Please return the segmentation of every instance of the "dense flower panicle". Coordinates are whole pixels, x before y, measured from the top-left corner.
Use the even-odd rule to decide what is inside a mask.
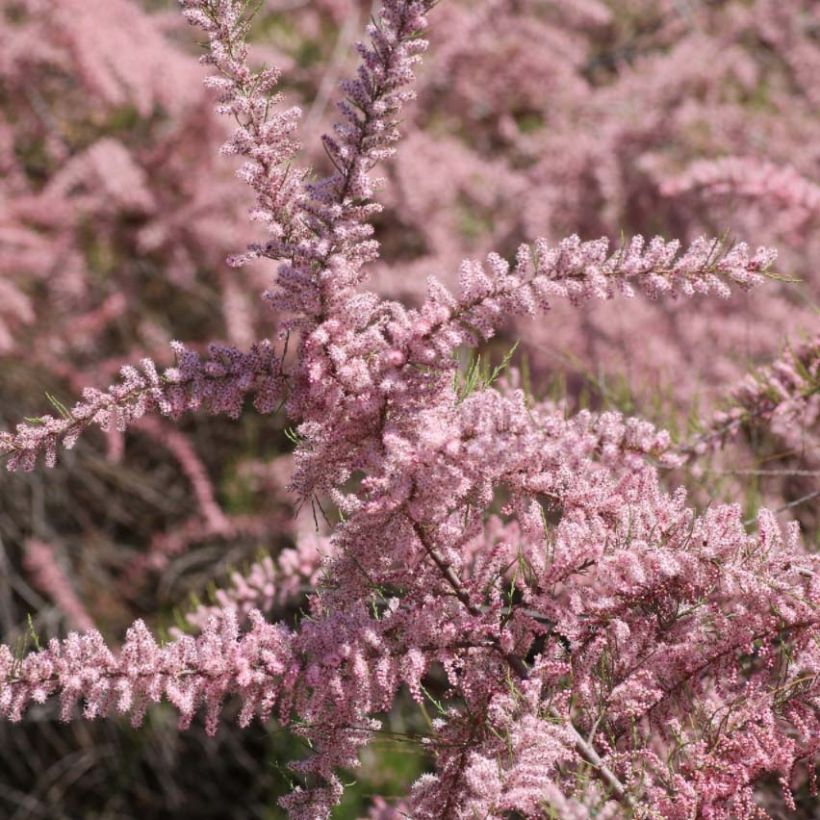
[[[668,291],[685,293],[726,287],[716,270],[744,283],[756,280],[771,261],[771,253],[762,249],[754,257],[741,245],[722,255],[716,242],[700,241],[676,263],[677,245],[654,241],[645,255],[641,240],[632,241],[629,251],[609,256],[607,242],[582,243],[573,237],[554,250],[540,242],[536,260],[525,246],[520,250],[514,269],[498,256],[489,257],[487,270],[470,262],[463,265],[461,297],[457,298],[432,280],[428,300],[419,311],[406,311],[399,306],[387,304],[378,313],[374,302],[363,297],[350,301],[347,316],[356,323],[352,328],[340,318],[323,323],[305,342],[305,361],[311,382],[309,415],[301,428],[309,443],[299,450],[295,485],[305,494],[332,475],[330,467],[337,464],[340,477],[355,468],[333,442],[373,437],[371,421],[386,408],[404,401],[409,390],[437,390],[429,380],[409,375],[418,364],[446,371],[452,367],[451,352],[460,345],[475,345],[482,337],[489,338],[511,313],[547,308],[549,298],[567,297],[576,301],[594,297],[607,298],[621,288],[633,293],[632,282],[655,293]],[[371,348],[368,360],[362,356],[365,343]],[[353,332],[356,326],[368,328],[366,334]]]
[[[744,288],[760,283],[777,255],[769,248],[760,248],[753,254],[744,242],[725,250],[720,240],[697,239],[680,255],[680,243],[656,237],[647,244],[640,235],[613,253],[608,239],[583,242],[573,235],[552,248],[546,240],[536,242],[534,251],[524,244],[519,248],[514,267],[495,253],[488,256],[486,266],[470,261],[463,263],[460,273],[461,294],[455,301],[436,283],[431,284],[429,300],[422,310],[423,317],[443,325],[440,335],[450,334],[449,347],[476,342],[473,327],[484,338],[490,338],[500,322],[517,313],[533,314],[537,309],[548,309],[553,299],[568,299],[576,305],[593,298],[608,299],[619,293],[629,297],[640,291],[652,298],[715,293],[723,297],[729,296],[731,283]]]
[[[239,636],[235,620],[228,616],[213,624],[197,638],[183,637],[164,646],[158,645],[141,620],[132,626],[121,649],[116,655],[108,650],[101,635],[94,630],[81,634],[73,633],[63,641],[52,640],[47,649],[17,661],[6,647],[0,648],[0,672],[4,684],[0,698],[0,714],[16,721],[32,703],[41,703],[52,694],[59,694],[61,719],[70,720],[75,705],[82,702],[83,715],[89,719],[115,713],[130,714],[134,725],[140,724],[150,703],[166,698],[180,711],[180,726],[188,726],[198,708],[205,706],[209,733],[216,732],[220,707],[227,694],[237,692],[243,700],[242,722],[246,724],[258,712],[264,719],[275,708],[278,694],[292,661],[289,636],[285,627],[268,625],[258,613],[251,613],[251,630]]]
[[[482,5],[449,3],[438,8],[429,64],[406,150],[396,159],[389,203],[401,216],[400,265],[391,259],[376,270],[381,288],[394,297],[420,298],[428,272],[455,270],[461,258],[545,235],[556,238],[569,233],[617,238],[625,226],[650,235],[658,227],[682,240],[722,230],[779,248],[779,270],[803,280],[799,293],[792,287],[767,287],[766,296],[701,303],[697,309],[636,301],[615,311],[603,306],[579,313],[558,307],[553,323],[514,323],[524,348],[540,350],[537,378],[547,378],[558,363],[580,377],[585,373],[618,373],[638,402],[650,407],[660,391],[683,417],[697,391],[707,413],[718,404],[724,385],[741,377],[749,362],[762,363],[774,356],[786,328],[795,337],[814,328],[818,281],[813,264],[820,234],[804,212],[784,207],[777,195],[749,198],[739,188],[714,197],[666,193],[665,185],[697,162],[736,157],[781,169],[788,167],[810,184],[818,182],[813,139],[817,109],[808,99],[814,89],[797,80],[791,65],[795,54],[814,54],[813,6],[803,0],[688,6],[642,4],[634,19],[620,3],[607,3],[610,21],[580,29],[573,20],[575,4],[543,4],[534,0],[500,0]]]
[[[339,515],[329,534],[261,560],[187,617],[198,633],[159,645],[139,620],[115,653],[93,629],[21,657],[0,645],[0,716],[16,721],[54,697],[63,720],[129,714],[137,726],[152,703],[168,700],[186,729],[202,710],[208,734],[217,733],[226,697],[240,700],[239,725],[275,717],[308,743],[312,753],[290,766],[304,781],[280,802],[292,818],[327,819],[344,792],[338,770],[351,769],[403,689],[414,703],[437,708],[424,742],[434,766],[415,783],[400,809],[415,818],[640,816],[733,818],[758,816],[757,783],[777,777],[789,802],[793,777],[814,767],[820,747],[820,562],[804,547],[796,524],[784,528],[764,509],[749,533],[739,505],[713,504],[701,514],[662,484],[658,470],[684,462],[668,433],[643,420],[612,411],[568,413],[566,406],[527,395],[517,374],[460,379],[456,349],[479,347],[513,317],[547,310],[559,299],[574,305],[641,293],[651,299],[718,295],[760,284],[774,260],[774,251],[700,238],[689,243],[635,237],[615,248],[608,239],[519,242],[530,233],[509,228],[499,247],[519,247],[512,263],[496,253],[462,263],[457,293],[430,277],[427,298],[415,309],[358,289],[376,260],[372,168],[393,153],[400,113],[410,111],[414,73],[426,43],[428,0],[386,0],[358,50],[361,63],[355,78],[342,83],[341,120],[322,143],[334,171],[315,182],[293,167],[298,110],[277,111],[276,70],[249,68],[247,5],[239,0],[181,0],[184,16],[207,33],[220,109],[240,123],[225,152],[241,155],[267,235],[250,253],[280,262],[270,303],[290,316],[281,327],[298,336],[295,355],[261,341],[248,352],[212,345],[207,359],[176,343],[177,364],[160,374],[150,358],[121,370],[123,381],[106,391],[89,390],[74,408],[0,435],[11,468],[31,469],[40,454],[48,464],[89,425],[120,431],[133,422],[169,448],[191,484],[200,512],[134,562],[133,573],[166,567],[168,556],[201,536],[259,532],[260,517],[224,514],[197,453],[148,411],[174,419],[192,409],[238,416],[248,395],[263,414],[282,406],[294,425],[291,488],[303,503],[333,502]],[[538,72],[524,59],[529,82],[512,86],[520,56],[495,69],[475,57],[489,40],[550,42],[532,60],[545,76],[564,78],[553,90],[588,102],[596,73],[578,39],[556,37],[549,14],[566,14],[569,28],[614,26],[616,18],[597,3],[558,4],[547,14],[498,28],[531,2],[491,1],[471,22],[453,13],[450,33],[466,25],[445,54],[460,105],[513,94],[516,116],[488,114],[520,159],[543,152],[533,179],[565,155],[567,178],[587,173],[592,145],[576,151],[540,131],[529,139],[521,122],[544,94]],[[810,433],[817,420],[817,342],[813,339],[734,391],[739,413],[719,419],[706,444],[755,418]],[[75,167],[102,158],[134,183],[138,178],[120,150],[104,144]],[[610,204],[619,198],[617,174],[609,161],[590,165]],[[304,611],[291,628],[262,614],[304,598]],[[700,76],[683,70],[692,50],[668,58],[694,88]],[[607,146],[647,136],[637,130],[601,136]],[[125,186],[135,208],[154,207],[138,185]],[[757,25],[785,53],[777,21]],[[730,53],[721,70],[742,72],[742,62]],[[788,57],[798,79],[805,76],[804,57]],[[484,88],[463,73],[481,65]],[[545,213],[528,198],[528,220]],[[427,688],[432,680],[444,693],[438,701]]]
[[[213,66],[217,73],[206,79],[206,85],[217,93],[218,113],[232,116],[239,126],[222,148],[224,154],[246,157],[246,162],[237,173],[255,191],[257,202],[253,215],[275,237],[289,237],[295,241],[301,236],[295,209],[298,205],[304,174],[288,165],[298,147],[295,135],[301,112],[296,106],[282,111],[276,110],[283,98],[275,91],[280,74],[274,67],[255,71],[250,68],[246,38],[250,21],[246,15],[247,4],[241,0],[180,0],[184,15],[188,22],[203,29],[209,37],[209,53],[201,58],[202,62]]]
[[[426,27],[424,12],[430,0],[386,0],[378,21],[367,27],[371,45],[358,45],[362,61],[356,79],[341,83],[346,98],[338,104],[343,120],[334,127],[334,135],[325,135],[322,142],[336,173],[319,181],[304,184],[304,174],[293,170],[289,163],[296,147],[293,136],[300,113],[296,108],[275,112],[280,96],[271,94],[279,75],[273,68],[253,73],[247,63],[245,4],[236,0],[180,0],[186,18],[209,33],[210,52],[203,60],[215,66],[220,74],[207,82],[219,92],[220,112],[234,115],[243,123],[224,150],[250,157],[250,161],[240,172],[257,192],[258,207],[253,216],[267,224],[271,237],[267,244],[250,248],[250,253],[235,260],[238,265],[259,254],[283,261],[271,300],[277,308],[300,314],[321,314],[324,303],[334,295],[332,288],[355,285],[360,267],[375,258],[377,245],[369,238],[373,231],[367,219],[380,209],[369,202],[375,185],[368,175],[376,163],[391,155],[398,136],[396,117],[402,105],[414,96],[406,87],[413,79],[412,69],[427,43],[416,35]]]
[[[742,243],[724,253],[719,241],[698,240],[677,260],[678,244],[655,239],[646,247],[639,236],[613,255],[604,241],[583,243],[573,236],[554,249],[541,240],[534,255],[522,246],[512,272],[501,257],[489,256],[490,276],[470,262],[462,266],[462,297],[458,306],[451,308],[446,293],[434,285],[419,322],[392,307],[395,317],[387,329],[396,339],[384,338],[384,330],[374,325],[365,337],[335,319],[319,326],[302,344],[300,366],[290,392],[289,412],[309,422],[312,417],[326,418],[328,406],[339,405],[340,391],[355,390],[355,427],[366,426],[362,411],[373,413],[385,403],[378,395],[382,386],[392,389],[396,361],[428,362],[460,345],[491,335],[503,316],[548,305],[549,297],[567,297],[574,303],[593,296],[611,296],[616,288],[631,295],[634,284],[654,296],[663,293],[729,292],[723,279],[751,285],[772,261],[772,253],[761,249],[752,257]],[[317,186],[307,188],[306,199],[328,209],[324,217],[311,221],[316,238],[283,245],[272,255],[294,260],[280,268],[278,293],[287,301],[278,307],[311,316],[333,307],[337,316],[350,316],[359,328],[373,324],[376,302],[351,292],[368,257],[354,231],[342,227],[350,217],[367,232],[366,215],[351,204],[366,199],[370,191],[354,195],[348,190],[356,174],[365,174],[397,137],[392,118],[412,93],[405,88],[424,42],[415,35],[426,26],[423,3],[389,3],[385,7],[381,26],[371,28],[372,48],[361,47],[363,65],[358,80],[344,88],[350,99],[342,107],[347,124],[340,127],[349,157],[336,157],[337,173]],[[268,80],[253,80],[246,63],[247,51],[241,39],[247,28],[240,3],[214,2],[183,3],[189,19],[205,28],[211,40],[211,58],[221,70],[237,76],[222,92],[241,106],[242,94],[262,94],[247,104],[260,116],[273,116],[261,90]],[[333,419],[343,416],[347,427],[351,409],[345,401],[322,426],[326,429],[312,438],[330,441],[335,436],[350,437]],[[292,154],[292,146],[283,144],[268,153],[282,163]],[[324,373],[333,373],[340,383],[329,390]],[[264,137],[255,132],[248,143],[261,149]],[[297,479],[306,490],[315,483],[312,479]],[[345,349],[344,336],[352,338],[354,350]],[[410,339],[400,324],[414,327]],[[383,349],[374,359],[372,343]],[[361,355],[370,345],[369,362]],[[316,264],[327,267],[317,276]],[[429,339],[424,327],[432,323]]]
[[[274,308],[297,316],[290,326],[310,330],[332,313],[342,315],[357,298],[354,289],[364,278],[364,266],[378,257],[378,244],[371,238],[373,230],[370,220],[381,208],[371,200],[376,183],[369,175],[376,163],[392,155],[398,136],[398,117],[403,105],[414,97],[414,91],[408,87],[414,78],[413,70],[428,43],[419,36],[427,26],[425,14],[433,0],[385,0],[377,21],[368,26],[369,44],[360,43],[357,47],[362,60],[355,79],[341,83],[345,98],[338,105],[342,119],[321,142],[336,172],[306,187],[302,208],[312,236],[300,243],[271,241],[260,252],[271,258],[281,260],[275,287],[265,295]],[[295,401],[301,396],[301,390],[295,390]]]
[[[255,408],[262,413],[272,412],[279,402],[283,385],[279,358],[268,341],[253,346],[248,354],[226,346],[212,345],[205,360],[177,341],[171,345],[177,357],[177,364],[160,374],[152,360],[143,358],[139,368],[128,365],[121,368],[121,382],[104,391],[89,388],[71,410],[61,408],[61,418],[45,415],[32,422],[19,424],[15,433],[0,433],[0,452],[8,454],[7,469],[33,470],[38,456],[44,456],[47,466],[55,465],[58,445],[71,449],[83,430],[93,425],[122,431],[151,410],[176,419],[184,413],[204,407],[211,413],[239,417],[245,397],[252,394]]]
[[[561,692],[570,669],[573,695],[581,714],[594,715],[602,697],[608,706],[606,729],[639,716],[657,731],[677,709],[690,710],[692,694],[715,700],[709,669],[718,669],[752,642],[791,630],[795,652],[787,676],[796,686],[770,707],[798,716],[802,727],[808,718],[801,704],[814,695],[800,683],[819,658],[812,638],[819,619],[815,560],[800,555],[796,539],[782,540],[772,519],[762,516],[757,539],[745,535],[737,509],[722,508],[695,522],[680,498],[668,499],[644,468],[627,480],[601,485],[596,496],[577,497],[578,488],[553,488],[568,511],[550,539],[551,562],[517,580],[529,608],[502,628],[496,606],[482,607],[480,587],[472,588],[468,573],[454,605],[413,609],[415,595],[430,603],[436,572],[403,577],[414,585],[377,620],[339,609],[319,622],[307,622],[292,638],[291,652],[298,648],[301,665],[288,667],[304,684],[291,704],[306,720],[331,719],[338,726],[357,726],[366,713],[379,710],[398,680],[405,679],[412,688],[435,657],[443,661],[477,705],[492,692],[493,668],[505,680],[504,663],[494,647],[527,646],[546,625],[574,649],[567,659],[560,643],[555,643],[556,658],[537,673]],[[187,722],[199,702],[208,706],[211,731],[216,727],[216,707],[226,692],[237,690],[230,680],[232,659],[245,650],[234,625],[219,641],[219,650],[228,660],[202,684],[194,659],[183,668],[174,667],[171,681],[165,654],[149,660],[156,647],[139,627],[139,641],[131,635],[122,656],[132,662],[139,644],[139,675],[112,670],[110,657],[93,638],[83,639],[80,662],[64,672],[58,645],[23,662],[18,672],[7,657],[5,708],[14,716],[30,701],[65,686],[63,715],[79,696],[68,674],[93,682],[85,710],[92,715],[113,705],[102,697],[126,688],[122,675],[145,699],[170,698]],[[536,787],[524,772],[535,749],[527,742],[528,753],[513,763],[528,788],[513,788],[504,807],[524,811],[537,794],[550,793],[547,781]],[[604,684],[595,672],[609,639],[621,642],[619,674]],[[258,673],[252,702],[269,706],[283,691],[276,679]],[[359,550],[356,559],[372,581],[385,575],[376,553]],[[662,603],[664,596],[677,605],[704,600],[710,603],[693,620],[691,613],[678,615]],[[503,540],[498,564],[509,565],[508,550],[521,551],[523,532]],[[652,599],[672,622],[647,624],[642,608]],[[327,777],[345,743],[324,751],[316,765]],[[457,788],[459,805],[467,799],[473,780],[466,774],[456,785],[443,781],[448,793]],[[347,671],[326,693],[320,669],[332,670],[339,664]],[[354,517],[344,529],[342,546],[354,527],[359,543],[370,531],[365,519],[357,525]],[[453,569],[442,582],[462,571],[455,553],[447,547],[442,565]],[[623,747],[613,757],[620,767],[631,765],[631,747]],[[556,746],[560,759],[574,760],[566,735]],[[447,526],[423,525],[433,539],[447,538]],[[175,660],[192,652],[181,645],[163,651]],[[191,688],[180,693],[177,678],[191,675]],[[384,527],[371,517],[372,537],[383,537]],[[339,570],[350,555],[351,542],[335,562]],[[791,760],[799,759],[806,748],[790,745]],[[728,680],[728,693],[752,684]],[[486,742],[498,743],[499,734],[486,727]],[[715,805],[736,793],[716,790]],[[350,703],[347,686],[355,684],[359,695]],[[634,765],[644,765],[645,757],[638,745]],[[321,606],[327,607],[340,593],[330,591]],[[666,547],[649,545],[662,532]],[[486,453],[485,470],[497,457],[497,452]],[[484,752],[476,737],[472,760]],[[765,682],[769,666],[763,664],[757,679]],[[549,779],[550,768],[542,763],[539,776]],[[240,681],[238,690],[243,700],[251,697]],[[263,627],[259,615],[250,635]],[[739,607],[744,618],[733,617],[732,607]],[[667,650],[656,652],[660,635]],[[246,699],[243,715],[253,714]],[[628,653],[622,641],[632,635]],[[803,729],[805,742],[816,736]],[[589,589],[599,590],[594,597],[582,593]],[[583,571],[593,565],[595,578]],[[402,650],[403,635],[412,640]],[[277,655],[276,670],[285,664]]]
[[[775,257],[772,251],[761,247],[753,255],[742,242],[724,251],[719,241],[697,240],[679,257],[679,244],[656,239],[647,244],[638,236],[624,248],[611,254],[607,240],[584,242],[572,236],[553,248],[545,241],[537,243],[534,255],[528,246],[520,247],[514,267],[496,254],[489,255],[486,267],[468,260],[461,267],[461,292],[457,298],[435,279],[430,280],[428,298],[419,310],[407,310],[396,303],[380,303],[370,294],[355,294],[340,305],[340,313],[324,322],[305,338],[300,366],[306,370],[307,384],[297,382],[289,398],[289,412],[303,419],[300,429],[307,443],[298,450],[294,484],[305,497],[319,487],[341,479],[357,467],[358,451],[336,447],[338,440],[373,442],[375,424],[386,409],[404,401],[413,390],[425,394],[428,405],[436,384],[416,374],[418,365],[445,373],[453,368],[452,352],[459,346],[473,346],[490,337],[511,315],[548,309],[552,300],[564,298],[577,304],[592,298],[607,299],[620,292],[629,295],[642,290],[651,296],[729,292],[727,281],[744,288],[760,281]]]
[[[222,617],[229,610],[236,612],[240,620],[246,618],[252,610],[257,610],[267,614],[299,600],[316,587],[320,579],[323,561],[331,546],[326,539],[304,535],[298,541],[297,548],[286,548],[274,559],[268,555],[252,565],[247,572],[234,571],[230,577],[230,584],[215,591],[213,604],[199,604],[185,615],[185,619],[190,626],[202,630],[212,618]]]
[[[591,807],[600,796],[593,785],[587,798],[588,802],[567,796],[559,784],[559,767],[571,764],[573,759],[572,738],[565,728],[548,717],[540,703],[544,683],[537,672],[516,693],[498,692],[488,706],[488,722],[494,736],[483,738],[478,747],[469,751],[466,762],[460,763],[456,754],[447,754],[449,766],[457,771],[462,766],[463,773],[448,789],[450,802],[462,808],[466,816],[502,817],[511,811],[527,817],[539,816],[541,806],[548,805],[562,817],[587,817]],[[437,816],[437,801],[441,800],[442,776],[435,778],[421,779],[414,788],[414,807],[418,817],[432,818]],[[552,674],[558,671],[553,664]],[[452,786],[463,791],[455,792]]]

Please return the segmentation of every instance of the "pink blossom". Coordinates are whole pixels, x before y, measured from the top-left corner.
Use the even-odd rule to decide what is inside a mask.
[[[121,432],[134,422],[165,442],[189,481],[200,511],[134,561],[133,572],[159,568],[196,538],[257,532],[269,519],[224,514],[199,456],[150,412],[172,419],[200,409],[237,418],[248,395],[260,413],[284,412],[294,447],[289,488],[302,504],[333,504],[328,536],[264,558],[188,617],[202,631],[160,645],[138,620],[115,653],[93,629],[20,657],[0,645],[0,716],[20,722],[34,706],[57,699],[62,720],[129,714],[138,726],[152,704],[165,700],[178,712],[182,730],[202,711],[209,735],[218,732],[226,698],[239,700],[239,725],[276,718],[311,749],[290,767],[303,779],[280,803],[293,818],[327,818],[344,794],[341,771],[359,767],[359,754],[406,691],[414,703],[437,708],[423,741],[432,763],[401,805],[411,817],[504,817],[755,816],[760,782],[774,776],[788,795],[794,772],[814,766],[820,747],[819,557],[805,548],[797,524],[783,526],[764,508],[750,530],[738,503],[692,507],[683,488],[667,488],[659,472],[698,455],[646,420],[607,410],[572,413],[566,404],[534,398],[516,374],[461,374],[456,353],[478,347],[515,321],[565,302],[575,308],[602,301],[612,315],[640,293],[674,316],[673,299],[729,295],[766,282],[775,251],[698,236],[691,240],[541,238],[540,217],[565,211],[587,235],[599,236],[626,199],[655,203],[661,160],[649,150],[678,126],[700,123],[700,108],[684,105],[718,73],[752,89],[756,70],[742,55],[664,13],[657,24],[665,50],[604,56],[576,31],[621,25],[597,3],[556,4],[549,14],[518,18],[530,5],[494,0],[471,16],[459,8],[442,19],[451,39],[439,63],[479,141],[503,142],[513,156],[498,193],[518,206],[491,229],[480,252],[452,266],[458,288],[429,276],[427,297],[411,307],[362,288],[378,257],[374,168],[394,155],[401,117],[424,118],[413,90],[434,4],[425,0],[386,0],[358,48],[359,70],[341,85],[340,120],[321,141],[332,171],[315,179],[294,164],[299,113],[278,95],[279,70],[250,68],[246,6],[236,0],[182,0],[183,16],[206,33],[219,112],[237,120],[223,153],[240,155],[264,235],[238,262],[275,260],[277,277],[266,299],[278,312],[279,334],[248,351],[212,344],[207,358],[176,342],[177,363],[160,374],[151,358],[122,367],[120,383],[0,437],[10,468],[32,469],[39,454],[53,466],[57,445],[68,446],[90,425]],[[810,342],[737,387],[728,426],[706,431],[706,444],[754,419],[802,428],[816,423],[815,352]],[[124,151],[106,143],[74,166],[90,182],[89,161],[107,179],[110,194],[148,213],[162,205]],[[774,9],[737,10],[733,29],[764,37],[805,85],[813,59]],[[276,621],[275,608],[305,597],[292,627]],[[145,248],[165,243],[162,220],[141,234]],[[601,113],[623,106],[641,115],[608,125]],[[413,182],[406,170],[394,198],[412,198]],[[746,121],[715,116],[706,121],[718,131]],[[193,263],[182,249],[174,274],[183,280]],[[468,158],[455,165],[464,178],[485,162]],[[446,680],[441,703],[430,695],[427,682]],[[653,86],[642,93],[637,66],[654,74]],[[417,189],[423,203],[436,199],[428,178]],[[655,342],[649,324],[636,327],[647,349]],[[440,93],[435,75],[425,88],[424,104]],[[557,110],[542,108],[545,77]],[[424,224],[425,206],[399,212]],[[527,114],[547,125],[528,135]],[[491,250],[493,246],[516,249],[513,260]]]

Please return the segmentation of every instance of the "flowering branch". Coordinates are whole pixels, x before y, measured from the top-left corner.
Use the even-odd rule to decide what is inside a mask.
[[[200,61],[214,67],[217,73],[206,80],[206,85],[217,92],[218,113],[233,116],[239,127],[221,149],[223,154],[244,156],[247,160],[237,173],[254,189],[258,203],[252,215],[266,226],[267,231],[276,237],[296,241],[304,234],[298,218],[298,204],[302,195],[301,186],[306,172],[292,168],[290,162],[299,147],[294,136],[302,113],[298,107],[277,111],[283,97],[274,91],[279,81],[279,71],[272,67],[254,71],[248,66],[248,47],[245,41],[251,20],[246,14],[246,0],[180,0],[184,18],[208,33],[209,51]]]
[[[728,298],[731,284],[746,288],[760,283],[776,257],[774,250],[762,247],[751,253],[746,243],[738,243],[727,249],[719,239],[696,239],[681,255],[679,242],[656,237],[647,244],[642,236],[636,236],[614,252],[607,238],[584,242],[572,235],[553,247],[545,240],[536,241],[534,251],[527,245],[520,246],[513,266],[496,254],[488,255],[486,266],[474,261],[464,261],[460,272],[461,292],[456,300],[439,284],[432,279],[428,300],[421,313],[430,324],[429,337],[437,354],[463,344],[472,345],[491,336],[499,323],[514,314],[533,314],[537,309],[548,310],[552,299],[568,299],[576,305],[594,298],[609,299],[618,293],[631,298],[638,290],[651,298],[715,293]]]
[[[592,765],[595,774],[603,780],[621,802],[631,806],[632,802],[624,785],[604,762],[590,743],[584,739],[573,724],[569,722],[567,729],[571,734],[575,747],[582,758]],[[453,590],[456,596],[472,615],[480,617],[483,613],[481,608],[472,603],[469,595],[462,586],[451,565],[428,540],[420,526],[414,522],[413,529],[429,556]],[[529,670],[523,660],[512,652],[506,652],[496,640],[495,646],[520,680],[525,681],[529,676]],[[558,715],[553,715],[559,719]]]
[[[208,732],[215,733],[223,700],[228,694],[238,693],[243,703],[240,721],[245,726],[257,712],[265,720],[271,713],[283,678],[292,661],[287,628],[267,624],[258,613],[251,613],[251,630],[240,637],[236,620],[229,615],[209,625],[197,639],[185,636],[159,647],[142,621],[137,621],[128,631],[125,642],[116,656],[107,648],[101,635],[94,630],[81,635],[73,633],[63,641],[51,640],[47,648],[19,661],[6,646],[0,646],[0,716],[19,721],[31,703],[42,703],[53,694],[59,697],[61,720],[70,720],[75,705],[82,700],[85,718],[131,713],[133,725],[140,725],[148,705],[166,697],[180,712],[180,727],[187,728],[200,704],[206,707]]]
[[[298,350],[286,374],[270,342],[260,343],[248,353],[214,347],[206,361],[177,345],[178,364],[160,375],[151,361],[122,370],[123,382],[105,391],[89,391],[75,408],[0,437],[11,467],[31,468],[40,453],[49,463],[89,425],[121,430],[151,410],[172,418],[201,406],[236,417],[248,395],[267,413],[287,394],[286,412],[296,425],[293,486],[303,500],[327,492],[341,513],[323,556],[302,545],[233,576],[212,607],[199,607],[188,619],[203,632],[159,646],[140,621],[129,630],[121,652],[109,652],[98,633],[74,634],[22,659],[0,647],[0,716],[19,721],[31,706],[56,698],[65,721],[80,707],[87,718],[128,712],[138,725],[149,704],[166,698],[178,710],[182,728],[204,707],[207,733],[216,733],[225,697],[240,698],[240,725],[275,714],[311,743],[312,755],[291,765],[308,780],[280,802],[295,820],[327,818],[343,792],[338,770],[350,768],[402,687],[421,705],[431,669],[444,669],[448,693],[429,741],[436,769],[420,778],[408,800],[408,812],[420,820],[448,815],[485,817],[631,813],[641,803],[653,815],[737,817],[752,801],[749,786],[768,772],[785,777],[816,750],[819,648],[811,633],[818,612],[817,557],[805,551],[793,526],[784,536],[770,513],[761,513],[755,535],[747,533],[738,506],[714,506],[700,516],[686,506],[685,492],[667,493],[649,459],[676,461],[668,434],[616,413],[566,415],[561,407],[528,398],[511,380],[494,389],[489,379],[458,390],[454,349],[488,340],[512,315],[546,311],[556,297],[576,304],[615,296],[690,297],[758,285],[774,260],[773,250],[700,238],[683,250],[677,242],[637,237],[615,249],[607,239],[521,245],[512,264],[496,254],[462,264],[458,295],[431,279],[427,301],[415,309],[358,290],[378,250],[373,238],[374,165],[392,152],[424,41],[430,0],[387,0],[369,30],[356,77],[342,86],[341,120],[323,142],[332,172],[316,182],[292,167],[298,110],[277,111],[276,70],[252,71],[248,64],[246,5],[238,0],[182,0],[185,16],[208,34],[220,110],[239,122],[225,151],[241,155],[268,236],[248,254],[279,260],[272,305],[293,315],[282,328],[298,332]],[[255,532],[259,518],[223,521],[200,464],[179,439],[168,443],[191,481],[206,520],[193,519],[131,568],[162,567],[173,549],[207,532]],[[772,396],[813,407],[812,368],[774,367],[764,389],[747,390],[738,400],[755,409]],[[256,607],[279,603],[308,584],[307,613],[293,629],[266,621]],[[728,778],[721,756],[743,771]]]
[[[153,360],[143,358],[138,369],[129,365],[121,369],[121,382],[104,391],[88,388],[83,391],[83,399],[70,410],[59,403],[60,417],[46,415],[17,425],[16,433],[0,432],[0,454],[8,454],[7,469],[31,471],[38,457],[43,455],[47,466],[55,466],[58,444],[70,450],[82,432],[91,426],[122,431],[150,411],[174,418],[204,406],[212,414],[225,414],[232,418],[238,418],[246,395],[253,395],[255,408],[262,413],[271,413],[279,403],[284,388],[279,359],[268,342],[256,343],[247,354],[234,348],[212,345],[206,360],[177,341],[172,346],[178,363],[159,374]]]
[[[809,434],[820,414],[820,334],[793,348],[788,346],[781,357],[769,365],[748,376],[730,391],[731,408],[715,414],[713,421],[706,429],[692,438],[681,450],[689,458],[717,449],[736,436],[746,425],[772,425],[790,441]]]
[[[307,277],[319,290],[314,292],[320,316],[353,285],[358,283],[361,267],[377,257],[378,245],[370,239],[373,231],[369,221],[382,207],[370,201],[379,181],[370,178],[370,172],[377,163],[392,155],[399,137],[398,116],[403,106],[416,95],[410,86],[414,79],[413,70],[429,44],[420,36],[427,27],[426,13],[435,0],[384,0],[378,19],[367,27],[370,44],[360,43],[356,46],[362,60],[355,79],[343,81],[341,87],[346,97],[337,104],[342,120],[334,125],[334,134],[322,136],[323,145],[334,170],[329,176],[306,186],[302,207],[315,238],[306,246],[295,247],[273,241],[263,250],[267,257],[292,260],[280,269],[278,279],[279,290],[268,295],[273,304],[281,309],[303,314],[310,302],[304,299],[300,278]]]

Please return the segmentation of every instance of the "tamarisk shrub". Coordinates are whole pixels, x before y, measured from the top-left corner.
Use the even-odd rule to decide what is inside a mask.
[[[361,289],[379,250],[373,235],[375,166],[395,150],[402,108],[409,102],[434,0],[386,0],[358,50],[361,62],[354,78],[344,82],[339,121],[322,142],[333,170],[317,179],[296,164],[298,109],[281,107],[275,70],[251,68],[246,41],[250,20],[240,0],[181,0],[184,16],[206,33],[219,110],[238,122],[223,152],[244,158],[240,174],[257,196],[253,216],[265,234],[235,265],[253,258],[276,261],[276,279],[266,298],[284,316],[279,334],[244,351],[215,345],[205,359],[176,343],[177,365],[160,371],[151,359],[123,368],[121,381],[105,391],[90,391],[60,418],[45,416],[0,436],[10,469],[33,469],[40,455],[49,464],[89,426],[122,429],[151,413],[172,418],[200,409],[236,418],[250,396],[258,413],[284,412],[296,427],[292,488],[303,501],[331,499],[339,519],[329,540],[261,564],[217,599],[219,606],[190,614],[202,631],[160,644],[139,620],[114,652],[95,630],[72,634],[22,658],[0,647],[0,716],[20,721],[32,706],[56,699],[63,720],[125,714],[138,726],[153,703],[167,699],[179,713],[182,730],[202,711],[208,733],[217,733],[226,697],[239,699],[239,725],[275,719],[310,743],[311,755],[291,765],[302,780],[281,802],[293,818],[326,818],[344,793],[338,770],[353,768],[401,690],[437,711],[423,742],[436,765],[414,785],[399,811],[416,818],[541,816],[749,817],[761,815],[757,787],[767,777],[780,781],[783,803],[793,805],[792,786],[812,775],[820,745],[820,660],[817,557],[804,551],[796,525],[781,528],[771,512],[760,511],[755,534],[746,531],[739,505],[716,505],[699,515],[659,482],[658,467],[682,463],[669,435],[647,422],[613,413],[566,415],[562,407],[530,397],[515,380],[460,379],[454,352],[490,339],[511,316],[545,313],[552,304],[644,296],[654,299],[718,296],[762,283],[774,251],[699,237],[683,248],[677,241],[538,240],[520,246],[511,261],[496,253],[462,263],[456,292],[430,277],[425,301],[414,309]],[[293,593],[295,581],[312,586],[305,615],[294,625],[266,620],[257,606]],[[211,502],[194,468],[188,470],[206,516]],[[437,676],[447,681],[438,700],[426,685]]]

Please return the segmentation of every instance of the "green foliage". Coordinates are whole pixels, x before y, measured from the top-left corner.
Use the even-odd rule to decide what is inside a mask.
[[[504,355],[500,363],[494,367],[491,359],[478,353],[472,352],[464,370],[457,371],[454,377],[454,388],[461,402],[475,391],[488,388],[509,368],[513,356],[519,344],[517,341]]]

